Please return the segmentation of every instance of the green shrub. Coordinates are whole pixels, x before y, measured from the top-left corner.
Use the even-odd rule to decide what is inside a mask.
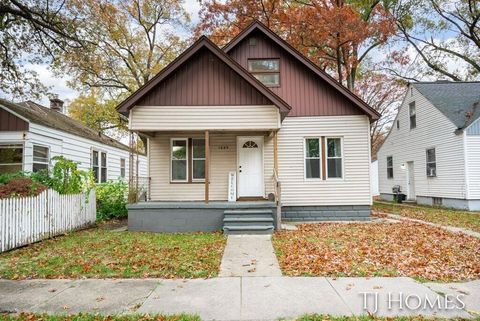
[[[8,173],[6,173],[0,174],[0,185],[8,184],[12,179],[19,178],[23,178],[28,177],[28,174],[22,171],[18,171],[20,172]]]
[[[93,180],[92,173],[78,169],[78,163],[77,163],[62,156],[56,156],[51,159],[56,161],[50,178],[49,179],[50,186],[56,191],[61,194],[77,194],[82,192],[86,192],[88,193],[93,186]]]
[[[96,185],[95,189],[97,202],[97,220],[100,221],[115,218],[127,217],[127,207],[126,209],[127,202],[128,184],[122,181],[116,182],[108,182]]]

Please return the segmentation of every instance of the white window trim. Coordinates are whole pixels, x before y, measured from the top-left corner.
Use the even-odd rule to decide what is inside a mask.
[[[194,175],[193,164],[195,160],[202,160],[205,162],[204,164],[206,167],[206,157],[202,158],[196,158],[194,157],[193,148],[193,141],[196,140],[204,140],[205,143],[205,138],[197,137],[193,137],[191,138],[192,142],[192,148],[191,146],[192,154],[192,161],[190,167],[191,165],[191,171],[192,175],[191,180],[193,182],[205,182],[205,178],[194,178]],[[188,147],[188,141],[187,144],[187,152],[189,148]],[[188,152],[187,154],[187,164],[188,162]],[[187,180],[188,178],[188,170],[187,172]]]
[[[1,144],[0,142],[0,147],[5,146],[12,146],[10,145],[21,146],[22,148],[22,162],[20,163],[3,163],[0,165],[5,165],[9,166],[14,165],[21,165],[21,171],[24,171],[25,169],[25,144],[22,142],[2,142]]]
[[[105,173],[106,171],[105,178],[105,182],[106,182],[108,182],[108,158],[109,160],[108,152],[105,150],[94,148],[92,148],[91,151],[91,169],[93,172],[93,153],[95,150],[98,154],[98,165],[97,165],[99,169],[98,181],[96,181],[94,182],[98,184],[105,183],[103,182],[101,182],[101,178],[103,170],[101,163],[101,154],[104,153],[106,157],[106,162]]]
[[[183,183],[187,183],[188,181],[188,169],[190,165],[188,160],[189,160],[188,138],[171,138],[170,141],[170,152],[169,150],[170,156],[170,162],[169,166],[170,170],[170,182],[173,183],[179,183],[177,182]],[[172,156],[173,150],[173,142],[175,141],[185,141],[186,143],[186,171],[185,180],[177,180],[179,179],[174,180],[173,177],[173,172],[172,168],[173,160],[173,154]]]
[[[321,136],[319,137],[312,137],[308,136],[303,138],[303,158],[304,176],[304,180],[307,181],[322,181],[322,174],[323,176],[322,169],[322,144],[323,144]],[[319,162],[319,178],[309,178],[306,176],[307,172],[306,167],[306,160],[309,159],[316,159],[318,158],[308,157],[307,159],[306,152],[307,148],[306,141],[308,139],[317,139],[319,142],[319,158],[318,156]]]
[[[50,146],[41,144],[33,144],[32,147],[32,173],[33,171],[33,164],[40,164],[47,165],[47,169],[49,172],[50,168],[50,163],[51,157],[50,150]],[[34,152],[35,146],[47,148],[47,162],[43,162],[35,161],[35,159]]]
[[[436,152],[436,148],[434,147],[429,147],[425,149],[425,156],[426,166],[425,164],[426,176],[428,178],[436,178],[438,173],[437,172],[437,163]],[[428,167],[428,164],[435,164],[435,175],[428,175],[427,171]],[[433,148],[435,155],[435,161],[433,162],[429,162],[428,159],[428,150],[432,150]]]
[[[121,157],[119,161],[120,176],[121,178],[125,178],[127,173],[126,170],[127,168],[126,163],[127,165],[126,160],[126,158],[122,157]],[[123,165],[124,171],[124,176],[122,176],[122,159],[124,162],[124,167]]]
[[[387,175],[387,179],[394,179],[394,162],[393,155],[387,155],[386,158],[386,163]],[[388,158],[391,158],[392,160],[392,167],[391,165],[392,171],[392,177],[388,177],[388,170],[390,167],[388,165]]]
[[[343,181],[345,178],[345,171],[344,166],[345,168],[344,162],[345,164],[344,149],[344,144],[343,140],[344,140],[342,136],[326,136],[325,139],[325,150],[326,172],[325,174],[326,180]],[[341,159],[342,161],[342,177],[334,177],[330,178],[328,175],[328,160],[330,159]],[[341,149],[340,147],[341,153],[341,157],[328,157],[328,139],[340,139]]]

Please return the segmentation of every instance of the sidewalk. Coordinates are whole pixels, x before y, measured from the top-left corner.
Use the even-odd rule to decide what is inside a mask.
[[[376,316],[403,316],[416,315],[469,318],[475,315],[473,311],[480,311],[480,280],[464,283],[453,284],[419,283],[410,278],[339,278],[335,279],[320,277],[223,277],[210,279],[176,280],[148,279],[90,280],[28,280],[20,281],[0,280],[0,311],[13,313],[23,311],[56,314],[71,314],[81,312],[108,314],[131,313],[162,313],[166,314],[185,313],[197,314],[204,320],[275,320],[279,318],[294,318],[309,313],[330,314],[338,316],[345,315],[362,315],[375,310],[374,299],[377,295],[378,309]],[[445,294],[451,295],[450,300],[458,295],[467,306],[463,309],[453,307],[460,304],[455,298],[446,310]],[[368,296],[368,309],[364,309],[364,296]],[[388,308],[388,296],[390,292],[392,310]],[[433,303],[433,309],[428,306],[428,302]],[[409,310],[417,306],[420,301],[420,308]]]

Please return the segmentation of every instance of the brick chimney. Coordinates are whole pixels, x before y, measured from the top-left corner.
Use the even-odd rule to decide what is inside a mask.
[[[54,98],[50,99],[50,109],[54,110],[58,112],[63,113],[63,107],[64,101],[61,100],[57,98]]]

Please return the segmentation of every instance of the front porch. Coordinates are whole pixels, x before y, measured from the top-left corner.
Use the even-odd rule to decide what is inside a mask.
[[[131,204],[128,207],[128,229],[132,231],[167,232],[217,231],[223,229],[228,234],[250,233],[261,234],[270,234],[277,225],[277,205],[275,201],[238,201],[234,202],[222,201],[212,201],[207,203],[200,201],[172,201],[168,202],[154,201]]]

